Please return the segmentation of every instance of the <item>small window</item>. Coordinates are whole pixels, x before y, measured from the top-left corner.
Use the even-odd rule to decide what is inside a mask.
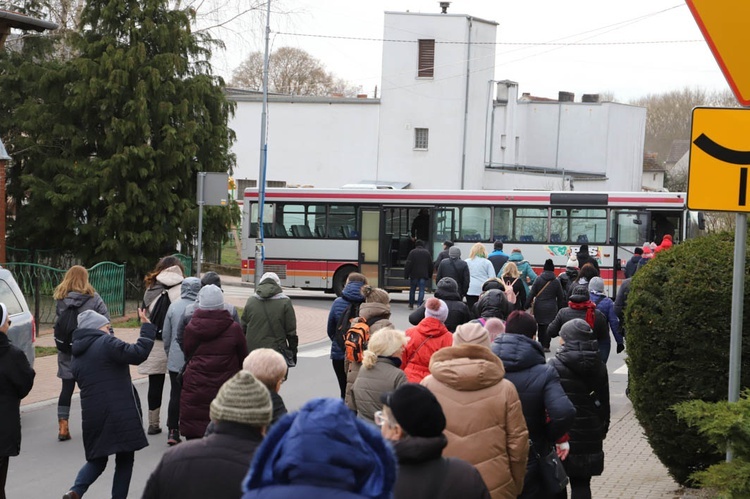
[[[548,210],[545,208],[517,208],[516,213],[514,240],[522,242],[546,242],[548,229]]]
[[[429,129],[425,128],[415,128],[415,143],[414,148],[420,150],[427,150],[429,141]]]
[[[606,209],[570,209],[570,240],[578,244],[595,243],[605,243],[607,240],[607,213]]]
[[[506,242],[511,240],[513,232],[513,208],[497,207],[494,210],[492,241],[498,240]]]
[[[488,207],[465,207],[461,208],[460,229],[459,239],[463,241],[484,241],[489,239],[490,219],[491,209]]]
[[[418,42],[418,78],[432,78],[434,75],[435,39],[420,39]]]

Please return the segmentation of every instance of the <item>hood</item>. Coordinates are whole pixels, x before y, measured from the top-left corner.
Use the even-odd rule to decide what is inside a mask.
[[[515,334],[503,333],[496,338],[491,346],[492,352],[498,356],[502,361],[506,372],[513,372],[525,370],[535,365],[547,363],[541,344],[534,340],[520,334]]]
[[[578,271],[575,269],[569,269],[567,267],[565,272],[567,275],[571,280],[576,279],[578,275]]]
[[[436,338],[441,336],[444,334],[451,334],[443,323],[439,319],[432,317],[425,317],[417,325],[409,329],[416,329],[421,334],[427,337]]]
[[[306,403],[298,412],[288,414],[273,425],[255,454],[248,474],[243,484],[243,491],[279,484],[318,486],[356,493],[368,498],[379,499],[390,498],[396,477],[396,461],[392,450],[374,426],[358,419],[339,399],[316,398]]]
[[[233,318],[226,308],[216,309],[204,309],[196,308],[189,323],[191,333],[202,342],[209,341],[225,333],[234,322]]]
[[[593,378],[600,372],[602,361],[599,355],[598,348],[598,342],[595,340],[571,340],[566,342],[557,349],[555,357],[569,369],[578,375],[585,378]]]
[[[108,334],[98,329],[77,329],[73,331],[72,356],[79,356],[85,353],[90,348],[93,343],[101,337]]]
[[[452,301],[461,300],[461,296],[459,295],[457,285],[453,279],[447,280],[444,278],[438,282],[436,290],[434,294],[435,297],[440,299]]]
[[[348,301],[352,303],[363,303],[365,299],[361,292],[361,288],[366,283],[355,281],[347,283],[345,287],[342,292],[342,297]]]
[[[361,303],[359,311],[359,315],[368,321],[368,325],[372,326],[372,319],[375,318],[381,319],[382,318],[387,319],[391,316],[390,305],[376,302],[370,302],[368,303]]]
[[[447,437],[443,434],[433,437],[419,437],[407,436],[401,440],[392,443],[400,464],[417,463],[440,458],[443,450],[447,445]]]
[[[544,283],[553,281],[556,277],[554,271],[543,271],[540,275],[539,273],[538,279],[542,279],[543,284]]]
[[[276,283],[273,279],[268,278],[260,283],[256,291],[256,295],[262,299],[268,299],[273,297],[282,293],[282,289],[280,285]]]
[[[487,388],[495,385],[503,379],[505,371],[502,361],[486,347],[472,344],[461,345],[444,348],[434,353],[431,358],[429,368],[433,377],[448,387],[458,391],[475,391]]]
[[[66,306],[72,306],[79,307],[85,303],[94,296],[86,294],[84,294],[74,291],[70,291],[67,295],[63,300],[63,301]]]
[[[199,278],[193,277],[188,277],[183,280],[181,286],[181,298],[186,299],[193,300],[193,301],[197,299],[197,296],[201,288],[201,283]]]
[[[475,307],[480,317],[486,318],[495,317],[502,319],[505,319],[507,315],[508,302],[503,291],[496,289],[491,289],[482,296]]]
[[[512,252],[509,257],[509,261],[516,263],[516,262],[520,262],[524,261],[524,259],[522,253],[518,252]]]
[[[159,273],[156,277],[156,281],[169,288],[182,282],[184,278],[182,271],[178,266],[172,266],[165,269]]]

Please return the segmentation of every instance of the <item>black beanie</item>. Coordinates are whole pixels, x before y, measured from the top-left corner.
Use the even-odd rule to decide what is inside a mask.
[[[505,329],[505,333],[514,334],[521,334],[532,339],[537,332],[537,322],[533,316],[523,311],[516,310],[511,313],[506,322]]]
[[[589,290],[587,286],[582,284],[577,284],[573,289],[569,301],[577,303],[582,303],[586,301],[590,300]]]
[[[202,276],[201,281],[201,287],[213,284],[221,289],[221,280],[219,274],[213,271],[208,271]]]
[[[413,383],[407,383],[400,386],[394,391],[382,394],[381,399],[384,405],[388,406],[397,422],[408,435],[416,437],[435,437],[442,434],[446,426],[446,421],[444,413],[440,404],[432,392],[424,386]]]
[[[554,264],[552,260],[551,259],[547,259],[544,264],[543,270],[546,271],[554,271]]]

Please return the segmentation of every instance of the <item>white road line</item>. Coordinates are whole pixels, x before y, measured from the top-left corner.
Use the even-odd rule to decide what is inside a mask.
[[[614,371],[613,370],[613,374],[628,374],[628,369],[627,364],[623,364],[623,365]]]
[[[300,350],[298,353],[298,357],[313,358],[326,356],[330,354],[330,348],[331,350],[330,344],[326,346],[304,351]]]

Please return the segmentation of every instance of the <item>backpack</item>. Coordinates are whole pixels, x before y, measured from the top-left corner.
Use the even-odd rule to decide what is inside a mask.
[[[78,327],[77,322],[77,318],[80,310],[80,306],[72,305],[68,305],[59,316],[53,327],[54,341],[59,352],[70,354],[72,351],[72,338],[74,330]]]
[[[162,340],[162,336],[163,328],[167,312],[171,303],[168,292],[168,289],[164,289],[156,300],[152,309],[151,310],[149,320],[157,327],[156,340]]]
[[[358,317],[352,320],[351,326],[347,331],[345,335],[345,353],[347,361],[361,363],[363,359],[363,353],[367,348],[370,337],[370,328],[365,319]]]
[[[343,312],[338,321],[334,335],[334,340],[341,350],[345,350],[345,336],[351,325],[351,320],[359,316],[359,311],[360,303],[349,303]]]

